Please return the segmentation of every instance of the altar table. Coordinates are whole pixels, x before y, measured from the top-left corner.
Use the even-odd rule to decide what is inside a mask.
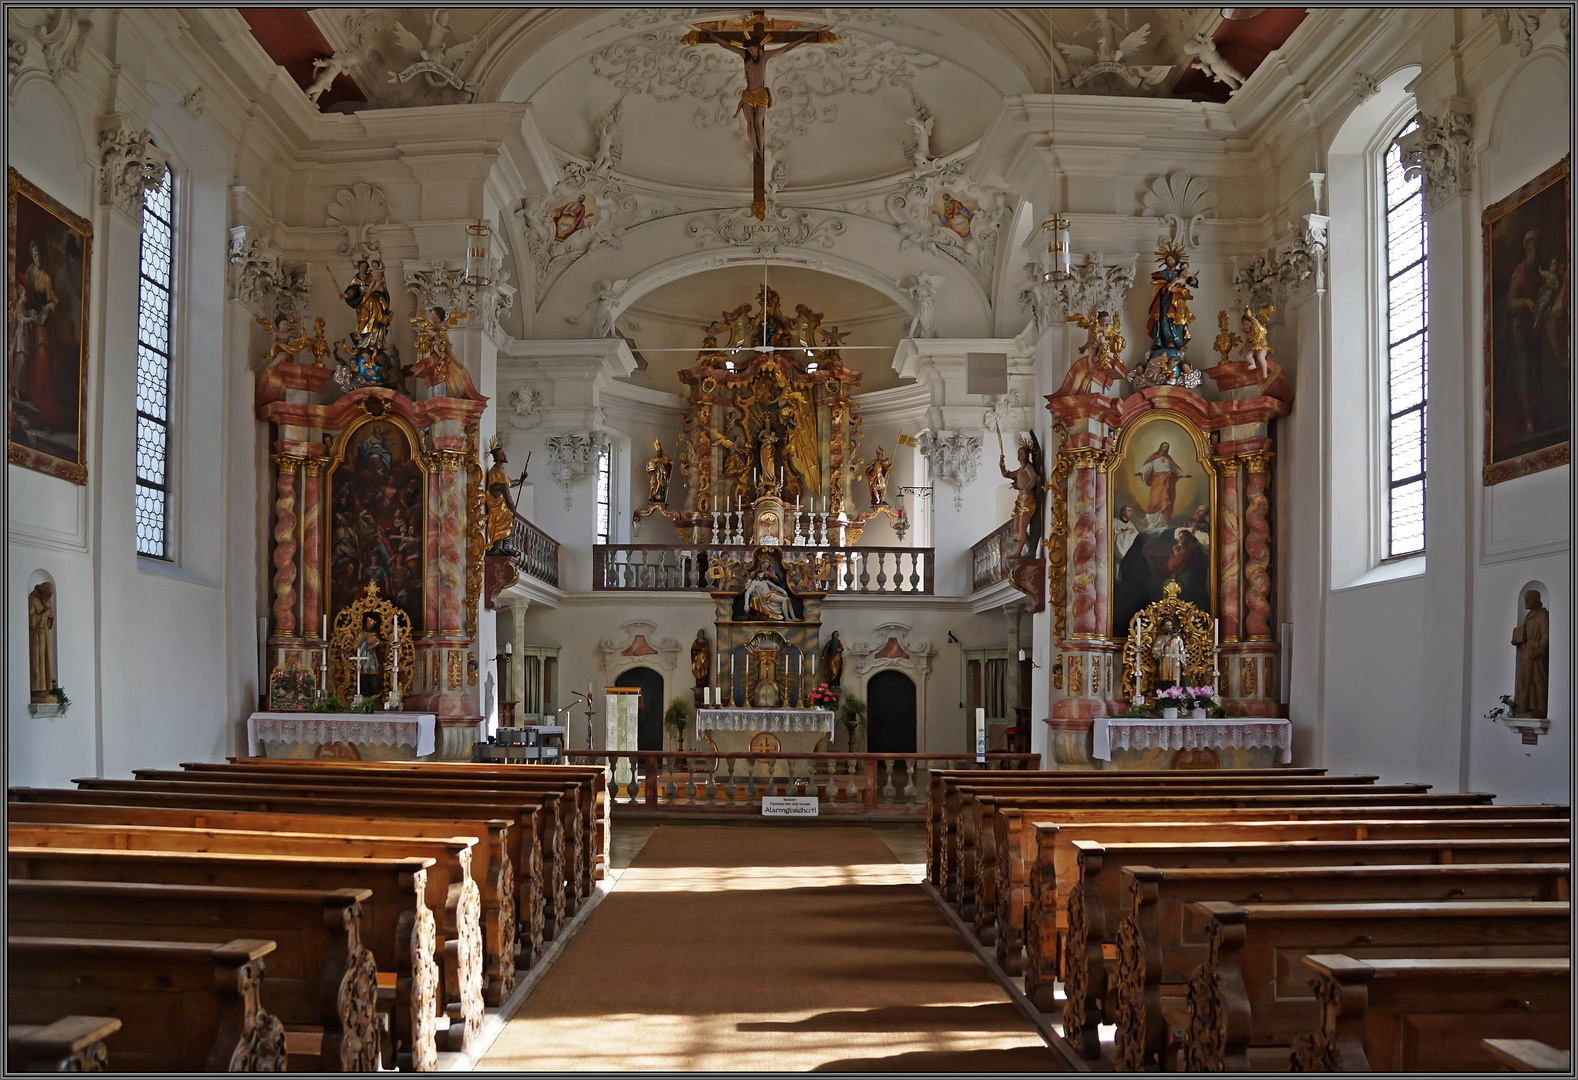
[[[360,713],[256,712],[247,718],[248,752],[255,757],[269,756],[276,757],[354,756],[367,760],[397,760],[430,757],[435,751],[436,715],[431,713],[401,712]]]
[[[832,711],[819,709],[704,709],[697,710],[697,730],[768,732],[776,734],[790,732],[819,732],[832,735],[835,715]]]
[[[1092,729],[1092,757],[1112,762],[1115,751],[1164,751],[1172,754],[1181,751],[1245,751],[1259,748],[1275,750],[1277,764],[1291,764],[1291,722],[1287,719],[1251,718],[1118,718],[1096,717]]]

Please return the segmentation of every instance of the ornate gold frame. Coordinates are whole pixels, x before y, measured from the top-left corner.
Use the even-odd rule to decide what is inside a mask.
[[[1149,695],[1155,681],[1155,663],[1149,652],[1161,619],[1166,616],[1174,618],[1184,639],[1188,659],[1183,667],[1188,685],[1205,685],[1210,682],[1214,669],[1214,630],[1211,616],[1193,604],[1179,598],[1180,587],[1170,579],[1164,586],[1164,598],[1145,607],[1131,618],[1126,635],[1127,646],[1122,654],[1124,667],[1122,686],[1125,700],[1133,700],[1137,676],[1143,675],[1141,691]],[[1133,639],[1137,633],[1139,638],[1139,671],[1131,666],[1135,658]],[[1145,626],[1137,630],[1136,623],[1142,618]]]
[[[1143,414],[1122,429],[1111,448],[1111,457],[1104,467],[1107,474],[1107,521],[1108,571],[1100,585],[1105,592],[1106,607],[1109,614],[1108,624],[1116,638],[1117,627],[1113,626],[1113,595],[1112,584],[1117,562],[1113,526],[1115,522],[1117,500],[1113,497],[1115,474],[1135,438],[1145,429],[1160,420],[1169,420],[1181,427],[1193,439],[1197,462],[1203,470],[1208,484],[1211,519],[1211,545],[1208,557],[1210,571],[1208,596],[1211,606],[1205,613],[1209,622],[1219,601],[1219,572],[1218,553],[1220,541],[1218,473],[1214,463],[1210,438],[1187,416],[1173,409],[1157,409]]]

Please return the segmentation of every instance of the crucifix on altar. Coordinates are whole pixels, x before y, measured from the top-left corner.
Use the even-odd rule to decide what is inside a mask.
[[[774,57],[804,44],[815,43],[831,43],[837,40],[833,32],[825,28],[789,30],[765,17],[765,9],[755,9],[739,30],[693,29],[681,39],[684,45],[715,44],[742,58],[746,82],[736,114],[745,112],[753,154],[753,198],[751,211],[758,220],[765,219],[765,112],[772,104],[772,92],[766,85],[766,65]],[[766,49],[768,42],[780,43],[776,49]]]

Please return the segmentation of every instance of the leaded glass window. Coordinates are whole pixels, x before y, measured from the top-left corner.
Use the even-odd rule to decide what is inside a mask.
[[[598,450],[596,480],[596,544],[610,544],[612,513],[612,449],[607,443]]]
[[[160,188],[145,192],[141,244],[135,405],[136,425],[136,465],[135,520],[138,554],[164,559],[170,559],[169,512],[170,502],[169,457],[171,345],[173,304],[175,170],[168,170]]]
[[[1388,403],[1388,441],[1387,528],[1384,551],[1387,558],[1419,554],[1425,550],[1426,441],[1428,388],[1427,227],[1424,215],[1421,177],[1405,178],[1400,151],[1392,144],[1385,155],[1386,305],[1386,344]],[[1394,140],[1412,131],[1419,123],[1415,116],[1394,135]]]

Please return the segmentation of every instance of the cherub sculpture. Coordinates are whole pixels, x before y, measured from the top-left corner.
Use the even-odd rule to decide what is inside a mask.
[[[403,83],[419,74],[423,75],[428,85],[436,89],[448,85],[460,90],[471,91],[475,88],[459,77],[457,70],[476,44],[477,39],[449,44],[445,41],[452,30],[446,9],[436,9],[431,16],[428,36],[425,43],[397,21],[392,25],[396,42],[406,52],[416,59],[401,72],[389,71],[389,83]]]
[[[1241,354],[1263,381],[1270,379],[1269,360],[1272,351],[1267,340],[1267,324],[1274,310],[1270,305],[1253,314],[1249,306],[1245,305],[1241,319],[1241,326],[1244,332],[1243,350]]]
[[[416,348],[422,359],[409,372],[419,378],[430,388],[443,383],[444,391],[440,396],[479,401],[488,400],[475,387],[464,365],[454,356],[448,333],[450,328],[466,317],[465,311],[446,314],[443,308],[435,306],[428,309],[427,315],[414,315],[410,321],[417,329]]]
[[[930,115],[906,118],[906,123],[915,135],[916,141],[913,147],[906,145],[912,165],[918,170],[926,168],[931,161],[930,139],[934,129],[935,117]]]
[[[1076,313],[1067,319],[1088,330],[1087,339],[1059,389],[1053,396],[1060,397],[1078,394],[1105,393],[1112,384],[1127,375],[1118,358],[1126,343],[1120,332],[1121,316],[1093,309],[1088,315]]]
[[[281,314],[276,316],[272,323],[262,318],[255,318],[255,322],[270,333],[269,350],[261,357],[260,366],[269,366],[278,362],[293,362],[298,354],[312,344],[303,329],[298,332],[300,320]]]
[[[1221,56],[1209,30],[1201,30],[1191,39],[1182,43],[1182,52],[1195,58],[1190,64],[1198,67],[1214,80],[1225,84],[1233,91],[1243,86],[1244,78]]]

